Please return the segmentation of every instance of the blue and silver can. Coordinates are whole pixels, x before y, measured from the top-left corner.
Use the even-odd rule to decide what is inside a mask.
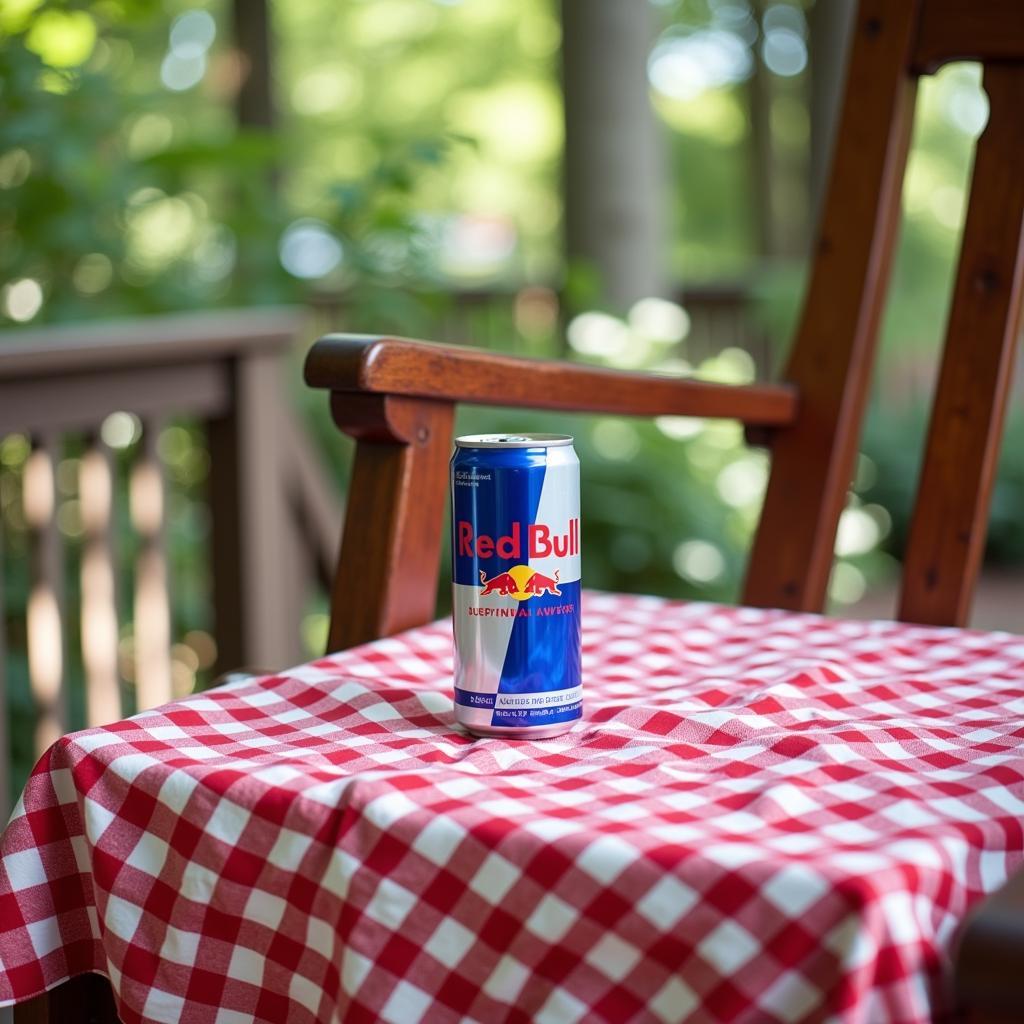
[[[542,739],[568,731],[582,714],[581,662],[579,462],[569,436],[546,434],[489,434],[457,437],[451,467],[453,587],[453,615],[455,639],[455,710],[457,720],[475,735]]]

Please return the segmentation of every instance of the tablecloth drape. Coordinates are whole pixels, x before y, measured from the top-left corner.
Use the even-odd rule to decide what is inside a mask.
[[[441,622],[268,677],[226,686],[58,742],[39,762],[0,842],[0,1002],[23,1000],[78,972],[97,970],[110,978],[125,1022],[464,1022],[826,1021],[916,1024],[946,1019],[952,1009],[946,980],[950,943],[967,908],[1024,861],[1024,640],[1011,636],[589,593],[584,602],[585,721],[570,735],[543,742],[475,740],[457,730],[452,718],[450,623]]]

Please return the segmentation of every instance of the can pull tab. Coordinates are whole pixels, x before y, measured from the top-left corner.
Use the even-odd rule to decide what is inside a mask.
[[[501,435],[496,440],[502,443],[510,443],[508,442],[516,443],[525,442],[531,439],[527,437],[518,435]]]

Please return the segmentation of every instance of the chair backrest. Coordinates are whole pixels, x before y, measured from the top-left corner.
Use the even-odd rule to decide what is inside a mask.
[[[816,611],[822,608],[833,560],[835,534],[852,475],[898,225],[901,189],[912,125],[917,78],[953,60],[981,60],[990,108],[988,124],[977,143],[969,203],[946,337],[904,567],[899,618],[922,623],[964,624],[981,561],[1019,323],[1024,253],[1024,6],[1017,0],[861,0],[832,165],[803,313],[784,377],[799,388],[797,420],[772,436],[772,470],[743,595],[745,603]]]
[[[672,414],[737,418],[772,450],[772,470],[742,597],[747,604],[821,612],[834,559],[835,536],[853,472],[899,220],[901,188],[911,133],[917,79],[953,59],[982,61],[991,114],[976,148],[970,203],[907,554],[899,615],[904,620],[938,624],[964,624],[979,569],[1019,321],[1024,260],[1024,0],[861,0],[832,165],[803,313],[782,383],[742,389],[548,362],[519,360],[460,347],[443,348],[400,339],[333,336],[316,343],[306,363],[307,382],[332,390],[332,412],[339,427],[358,440],[346,525],[332,601],[330,648],[337,649],[426,622],[433,612],[454,407],[458,402],[641,415]]]

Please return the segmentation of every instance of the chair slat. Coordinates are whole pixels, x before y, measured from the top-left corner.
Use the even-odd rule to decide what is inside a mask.
[[[899,616],[903,621],[960,626],[966,623],[983,554],[991,493],[994,481],[1020,323],[1024,260],[1024,131],[1020,117],[1024,106],[1024,64],[988,66],[983,80],[990,99],[990,120],[978,143],[957,278],[919,488],[906,551]]]
[[[913,116],[916,82],[906,71],[916,16],[914,0],[866,0],[859,9],[833,168],[814,257],[811,280],[800,327],[784,378],[798,386],[799,400],[796,424],[778,432],[773,443],[773,464],[762,516],[751,555],[743,598],[746,604],[813,611],[822,610],[832,565],[836,530],[850,484],[899,217],[899,202]]]
[[[118,662],[118,622],[115,561],[112,539],[113,485],[113,460],[111,450],[99,440],[93,440],[82,458],[79,473],[79,493],[83,530],[83,547],[81,559],[81,640],[86,688],[86,721],[89,726],[106,724],[122,718]]]
[[[135,567],[134,636],[137,703],[139,709],[151,708],[172,699],[172,684],[170,654],[171,634],[168,572],[164,542],[165,512],[164,473],[157,449],[159,426],[155,421],[144,421],[142,439],[130,479],[130,510],[133,525],[141,540]]]
[[[24,515],[28,527],[31,553],[31,584],[27,613],[27,641],[30,685],[37,712],[34,747],[39,756],[67,730],[66,697],[64,682],[65,665],[64,622],[64,556],[62,540],[57,525],[55,466],[60,448],[58,439],[52,435],[44,435],[33,440],[33,450],[25,465],[23,480]]]
[[[913,67],[917,73],[932,73],[945,63],[958,60],[970,60],[988,62],[1004,60],[1018,61],[1024,58],[1024,8],[1019,0],[985,0],[981,2],[966,2],[962,0],[921,0],[919,27],[913,53]]]

